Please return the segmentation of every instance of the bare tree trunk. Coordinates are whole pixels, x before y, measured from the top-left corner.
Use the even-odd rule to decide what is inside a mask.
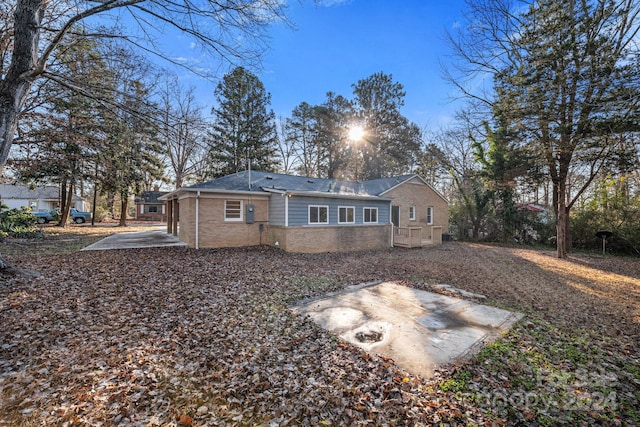
[[[31,0],[17,3],[15,14],[14,37],[14,47],[11,62],[6,74],[0,78],[0,173],[6,163],[16,131],[20,113],[23,108],[30,90],[33,83],[33,71],[36,67],[36,55],[39,39],[40,23],[43,17],[46,0]],[[0,274],[14,272],[15,268],[10,264],[3,260],[0,254]]]
[[[73,182],[69,182],[69,187],[66,193],[63,206],[63,210],[61,210],[61,214],[59,226],[66,228],[68,224],[69,216],[74,190],[74,186]]]
[[[37,58],[39,39],[40,24],[44,15],[47,0],[25,0],[17,2],[15,14],[14,29],[14,46],[10,65],[5,76],[0,81],[0,165],[5,166],[15,134],[20,113],[23,108],[34,80],[43,70],[38,69]]]
[[[121,213],[120,215],[119,226],[126,226],[127,209],[128,201],[128,196],[125,194],[121,194]]]
[[[67,182],[66,178],[62,178],[60,184],[60,201],[59,216],[59,220],[57,225],[61,227],[65,227],[68,219],[69,210],[68,197],[67,197],[69,193],[67,189]]]
[[[561,179],[557,186],[557,222],[556,226],[557,230],[557,258],[567,258],[567,245],[568,223],[568,210],[566,204],[566,183]]]

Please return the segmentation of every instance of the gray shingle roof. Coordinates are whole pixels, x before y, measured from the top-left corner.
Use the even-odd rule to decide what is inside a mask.
[[[0,184],[0,198],[5,199],[36,200],[34,199],[49,200],[59,200],[59,188],[54,186],[31,187],[26,185]],[[73,200],[75,201],[82,200],[79,196],[73,194]]]
[[[159,197],[169,193],[168,192],[158,191],[143,191],[139,196],[135,198],[135,203],[140,204],[162,204],[165,202],[157,199]]]
[[[185,188],[192,189],[200,189],[228,191],[249,191],[262,192],[270,189],[289,192],[322,193],[330,193],[338,195],[371,196],[381,196],[384,192],[416,175],[405,175],[397,177],[379,179],[362,182],[353,182],[330,179],[314,178],[256,171],[251,171],[251,186],[249,186],[249,171],[243,171]]]

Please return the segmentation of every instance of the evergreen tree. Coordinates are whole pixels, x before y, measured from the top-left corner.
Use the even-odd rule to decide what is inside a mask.
[[[394,82],[391,75],[380,72],[359,81],[353,85],[355,97],[354,101],[356,116],[360,121],[366,132],[363,142],[357,146],[363,160],[363,168],[357,179],[373,179],[395,175],[408,172],[417,161],[422,143],[420,129],[401,114],[400,109],[404,104],[405,91],[400,83]]]
[[[314,109],[316,117],[317,133],[317,145],[321,160],[318,169],[318,177],[332,179],[355,179],[348,167],[349,160],[351,156],[351,147],[348,140],[348,130],[353,120],[353,104],[341,95],[337,95],[332,92],[327,92],[325,101]]]
[[[476,159],[481,167],[477,174],[482,181],[489,197],[492,201],[495,213],[497,225],[497,237],[506,242],[516,235],[516,226],[518,213],[516,207],[516,179],[526,173],[527,167],[527,161],[524,155],[524,151],[515,146],[507,126],[503,125],[496,130],[491,129],[489,125],[485,122],[486,143],[475,140],[472,145]]]
[[[270,171],[275,170],[276,164],[277,136],[274,111],[268,109],[271,97],[257,76],[241,67],[237,67],[231,72],[225,75],[214,91],[218,106],[212,109],[214,120],[209,135],[209,173],[211,177],[218,177],[242,171],[250,167],[257,170]]]
[[[318,176],[322,156],[318,141],[317,133],[318,131],[316,109],[307,103],[303,102],[294,108],[291,118],[286,119],[284,131],[284,137],[293,148],[298,172],[305,176]]]
[[[48,95],[41,106],[28,113],[30,120],[25,120],[28,129],[24,139],[19,145],[26,147],[22,152],[26,154],[15,162],[17,175],[23,180],[37,182],[56,183],[60,186],[61,204],[60,226],[66,226],[72,197],[77,187],[89,176],[90,166],[94,160],[102,125],[99,120],[101,104],[94,99],[64,86],[58,86],[49,81],[41,90]],[[60,46],[60,63],[55,65],[49,73],[63,75],[87,87],[99,85],[106,75],[105,64],[101,59],[95,43],[85,38],[79,37],[68,46]]]
[[[105,108],[102,115],[104,141],[99,151],[97,171],[98,169],[97,184],[103,193],[120,195],[120,225],[126,225],[129,195],[140,192],[151,181],[164,180],[164,165],[159,157],[165,151],[157,139],[158,131],[152,119],[156,110],[155,106],[148,102],[150,88],[143,82],[143,77],[149,73],[144,60],[126,50],[122,50],[118,52],[119,61],[109,64],[110,76],[108,83],[112,88],[111,94],[113,98],[109,104],[109,108]]]
[[[494,76],[494,97],[483,97],[498,119],[505,119],[517,126],[520,140],[525,141],[538,158],[543,160],[553,188],[553,205],[557,221],[557,257],[566,257],[571,244],[569,221],[570,209],[602,169],[608,166],[620,150],[620,134],[638,131],[640,92],[640,68],[637,44],[640,5],[634,0],[596,0],[592,1],[548,0],[529,2],[528,8],[515,8],[508,0],[467,1],[475,25],[467,27],[468,35],[451,39],[456,51],[468,66],[457,80],[457,86],[465,90],[462,83],[470,81],[476,72],[488,72]],[[582,183],[571,190],[571,176],[584,175]],[[469,94],[473,99],[483,98],[482,94]]]

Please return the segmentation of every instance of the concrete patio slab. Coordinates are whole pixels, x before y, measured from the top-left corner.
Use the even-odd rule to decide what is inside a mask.
[[[112,235],[82,249],[82,251],[97,250],[107,250],[116,249],[137,248],[159,247],[172,246],[187,246],[187,244],[179,240],[177,237],[167,233],[166,230],[150,230],[152,231],[119,233]]]
[[[524,315],[497,308],[478,304],[462,299],[410,288],[389,281],[373,285],[352,287],[324,298],[301,303],[291,308],[294,312],[311,317],[317,324],[370,353],[392,358],[397,364],[411,373],[425,377],[431,377],[437,367],[454,362],[475,353],[485,344],[494,340]]]

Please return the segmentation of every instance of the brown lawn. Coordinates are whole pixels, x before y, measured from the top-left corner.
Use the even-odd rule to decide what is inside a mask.
[[[41,241],[4,243],[0,250],[21,268],[41,273],[35,277],[4,277],[0,283],[0,425],[360,425],[425,425],[442,422],[451,425],[633,425],[640,422],[637,400],[640,396],[640,367],[637,356],[640,333],[640,259],[581,254],[559,261],[552,251],[458,243],[423,249],[311,255],[290,254],[268,247],[215,250],[172,248],[65,253],[65,245],[86,243],[78,231],[97,229],[78,227]],[[409,375],[388,359],[369,356],[286,309],[293,301],[350,285],[375,280],[390,280],[425,289],[441,282],[487,296],[490,304],[524,312],[526,316],[509,334],[476,357],[442,369],[437,378],[427,379]]]

